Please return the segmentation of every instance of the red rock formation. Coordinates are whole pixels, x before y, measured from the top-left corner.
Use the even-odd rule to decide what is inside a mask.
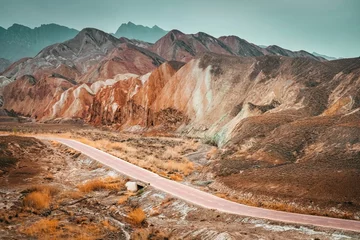
[[[96,94],[91,112],[91,117],[90,121],[96,124],[116,124],[123,129],[127,129],[131,128],[136,130],[147,128],[153,126],[151,106],[152,104],[158,96],[158,94],[168,81],[183,64],[178,62],[171,62],[163,64],[157,69],[150,74],[137,78],[131,78],[124,81],[120,81],[109,87],[103,88]]]
[[[30,75],[25,75],[15,81],[4,87],[3,95],[4,99],[4,109],[18,113],[36,118],[43,115],[44,110],[53,98],[53,96],[60,92],[63,92],[64,90],[73,86],[73,84],[68,81],[61,78],[57,78],[53,77],[45,78],[39,80],[34,77]]]
[[[78,82],[92,82],[113,77],[118,74],[123,73],[145,74],[160,65],[164,60],[160,57],[146,49],[130,44],[122,44],[125,42],[97,29],[88,28],[81,31],[75,38],[65,42],[49,46],[41,51],[38,55],[33,58],[23,59],[15,63],[7,70],[2,74],[9,78],[19,78],[25,75],[31,75],[38,79],[53,75],[62,76],[66,79],[71,79]]]
[[[141,75],[149,72],[159,65],[164,62],[164,59],[153,53],[148,50],[129,44],[124,43],[120,45],[114,49],[105,57],[97,64],[96,64],[91,68],[85,74],[78,78],[80,82],[94,82],[100,80],[104,80],[112,78],[116,75],[122,73],[131,73]]]
[[[84,29],[74,39],[61,43],[50,46],[41,51],[36,57],[32,58],[23,59],[13,64],[3,73],[6,78],[11,80],[1,81],[7,83],[17,79],[16,83],[7,86],[7,91],[18,95],[7,94],[3,96],[4,105],[7,109],[11,109],[20,114],[41,117],[45,114],[44,110],[53,98],[59,98],[63,91],[72,86],[82,82],[94,82],[100,80],[110,79],[121,73],[126,73],[145,74],[157,67],[164,61],[162,58],[146,49],[121,41],[101,31],[94,29]],[[41,102],[39,96],[33,94],[34,92],[47,95],[43,102]],[[34,83],[30,85],[21,79],[34,79]],[[32,107],[33,104],[38,104],[38,107]],[[0,94],[4,86],[0,86]],[[77,118],[84,114],[76,114]],[[64,114],[67,116],[71,117],[71,114]],[[61,114],[55,115],[61,117]]]

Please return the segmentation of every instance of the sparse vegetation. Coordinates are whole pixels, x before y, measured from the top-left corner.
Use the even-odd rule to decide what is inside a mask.
[[[160,174],[163,172],[169,173],[174,171],[185,175],[189,175],[193,171],[194,167],[192,163],[182,156],[183,154],[194,151],[198,148],[199,144],[198,142],[192,140],[181,142],[183,141],[175,141],[179,143],[173,147],[169,146],[164,147],[156,142],[153,142],[156,144],[147,145],[139,141],[131,140],[124,142],[112,142],[105,139],[101,139],[96,141],[92,141],[86,138],[75,138],[85,144],[86,144],[108,152],[118,157],[128,161],[134,164]]]
[[[56,232],[59,225],[59,221],[55,219],[48,219],[44,218],[46,219],[42,219],[36,222],[30,226],[24,229],[22,232],[27,235],[31,236],[35,236],[39,237],[44,236],[49,236],[49,237],[55,233]]]
[[[114,231],[118,229],[113,226],[106,220],[99,224],[93,223],[85,223],[80,225],[68,224],[60,224],[60,221],[57,219],[50,219],[44,218],[27,227],[22,227],[20,230],[22,233],[32,237],[36,237],[38,239],[50,239],[48,240],[57,239],[65,239],[84,240],[88,240],[103,239],[105,230]]]
[[[50,193],[44,192],[35,191],[28,194],[23,200],[23,204],[26,208],[27,207],[39,210],[46,209],[50,207],[51,199]]]
[[[133,224],[141,224],[146,218],[145,212],[140,208],[137,208],[133,210],[128,214],[128,217]]]
[[[124,188],[125,183],[122,179],[118,178],[108,177],[106,178],[101,178],[90,180],[78,186],[78,188],[81,192],[88,193],[93,191],[106,190],[120,190],[123,186]]]
[[[37,185],[28,189],[29,193],[24,197],[23,202],[24,207],[40,210],[49,208],[51,203],[52,197],[53,196],[58,193],[59,190],[55,187],[54,186],[42,185]]]

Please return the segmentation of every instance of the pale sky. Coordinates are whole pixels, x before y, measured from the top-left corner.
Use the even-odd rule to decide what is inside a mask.
[[[293,50],[303,49],[310,52],[314,51],[323,54],[336,57],[360,57],[360,0],[218,0],[106,0],[0,0],[0,26],[7,28],[14,23],[25,25],[33,28],[46,23],[55,23],[80,30],[86,27],[94,27],[107,32],[115,32],[122,23],[130,21],[147,26],[157,25],[166,30],[177,29],[187,33],[205,32],[216,37],[224,35],[236,35],[256,44],[263,45],[276,45]]]

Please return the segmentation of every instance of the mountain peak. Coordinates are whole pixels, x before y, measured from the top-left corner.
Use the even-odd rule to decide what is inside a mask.
[[[135,26],[137,25],[130,21],[126,24],[125,25],[133,26]]]
[[[82,40],[88,38],[89,38],[97,44],[97,45],[101,45],[108,41],[112,42],[113,43],[118,43],[120,40],[116,38],[109,34],[97,29],[93,28],[84,28],[76,35],[75,39]]]
[[[170,31],[167,33],[167,35],[174,34],[175,36],[179,36],[184,35],[186,34],[180,31],[181,30],[174,29]]]
[[[140,25],[138,25],[130,21],[127,23],[123,23],[118,29],[114,35],[118,38],[123,37],[125,37],[129,39],[134,39],[152,43],[156,42],[159,39],[164,36],[167,32],[156,25],[151,28],[146,26]]]
[[[31,28],[20,24],[14,23],[14,24],[6,30],[11,31],[15,31],[28,30],[32,30]]]

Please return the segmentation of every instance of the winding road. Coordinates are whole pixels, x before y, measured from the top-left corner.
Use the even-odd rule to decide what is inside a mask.
[[[95,148],[74,140],[60,138],[44,137],[43,139],[56,141],[76,150],[129,177],[148,183],[153,187],[157,189],[165,192],[185,201],[199,206],[204,208],[213,209],[223,212],[256,218],[260,218],[289,223],[297,224],[318,226],[322,227],[360,232],[360,221],[333,218],[285,212],[272,210],[249,206],[229,201],[180,183],[163,178],[156,174],[99,150]]]

